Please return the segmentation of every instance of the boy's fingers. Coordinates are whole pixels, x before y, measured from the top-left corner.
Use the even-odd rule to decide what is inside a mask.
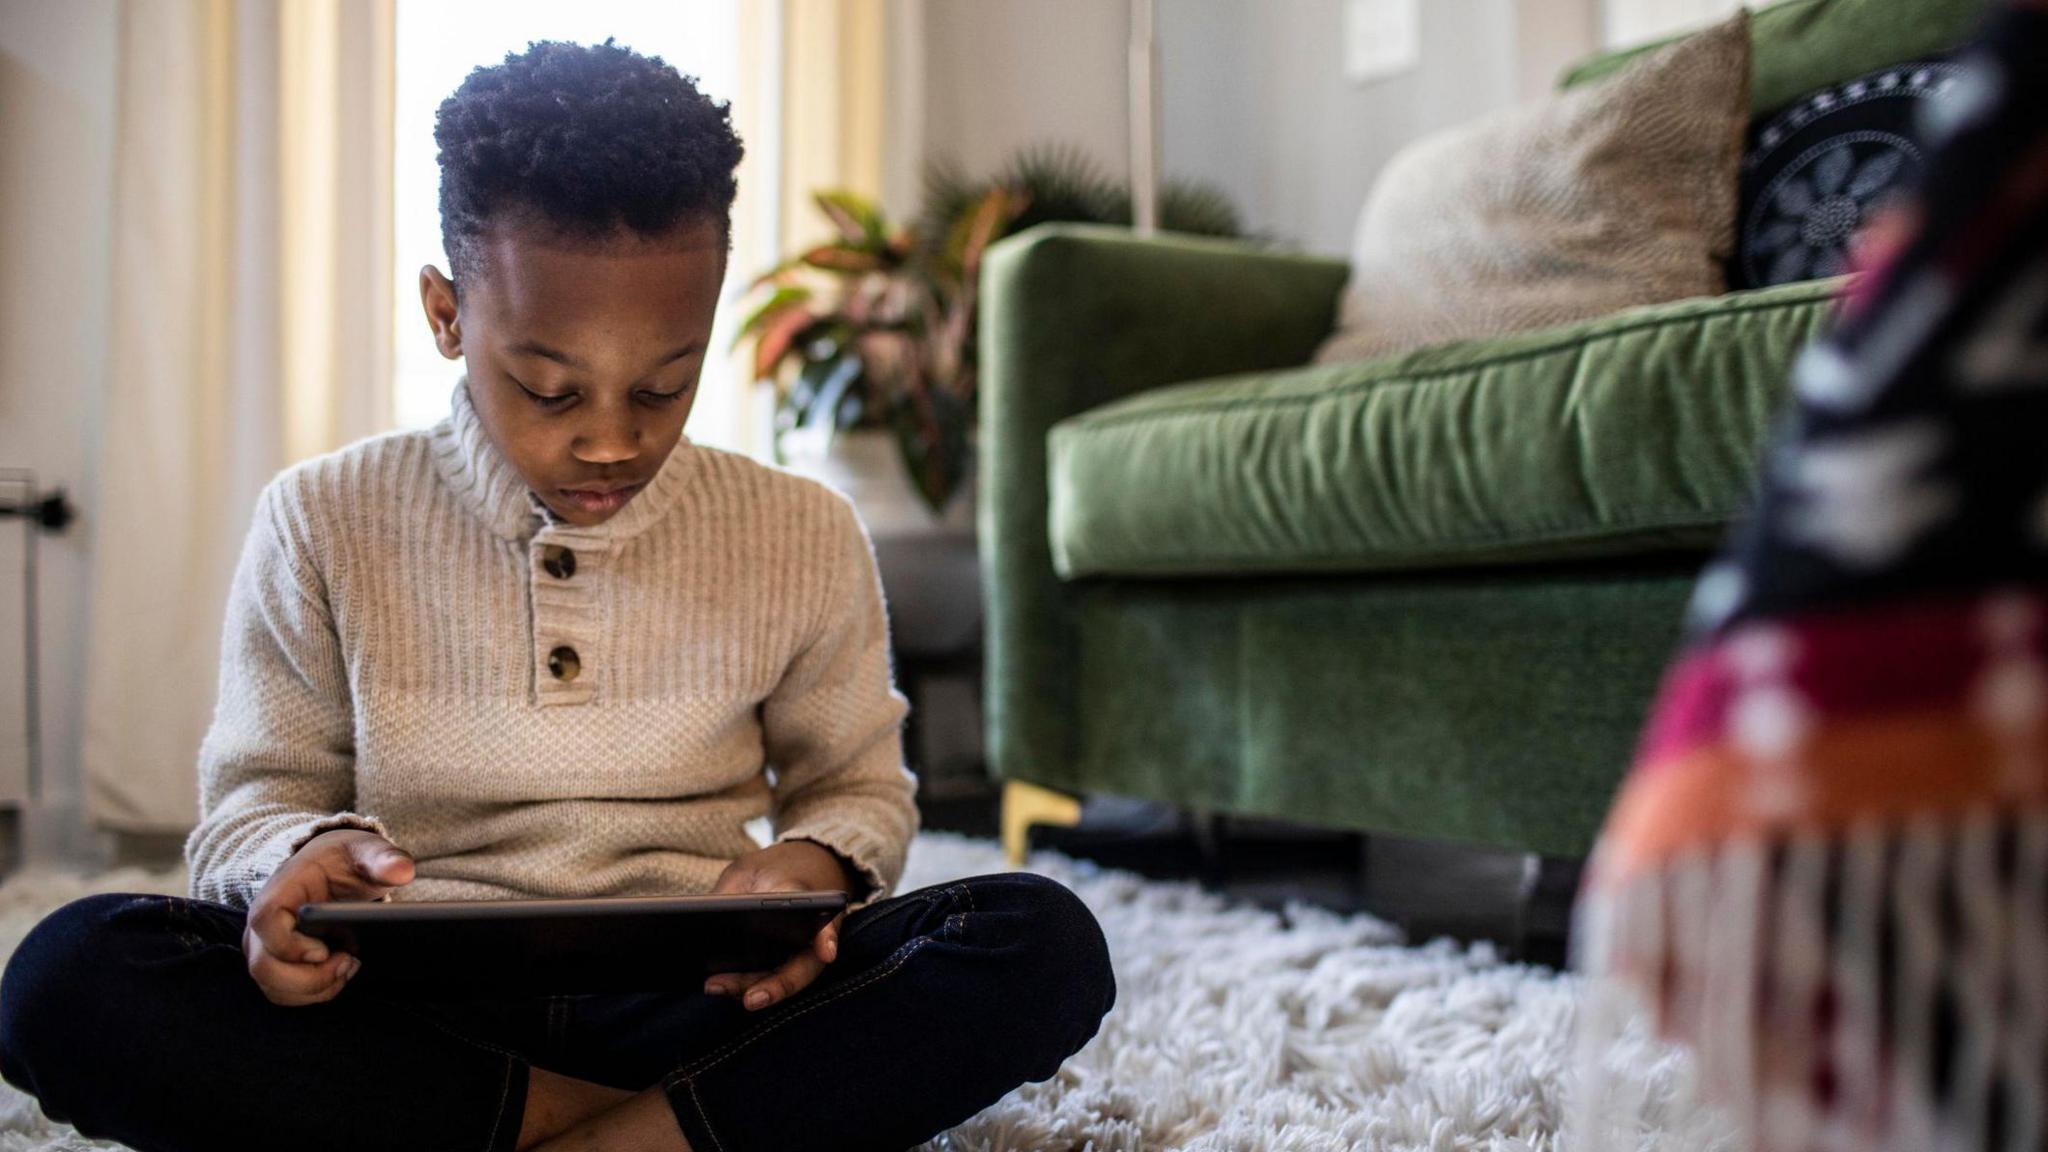
[[[305,983],[310,987],[301,1003],[307,1004],[323,1002],[339,994],[359,965],[354,957],[346,954],[340,954],[317,966],[301,967],[307,978]]]
[[[766,1007],[803,991],[823,970],[824,962],[809,953],[797,956],[766,978],[747,990],[744,999],[745,1008],[755,1010]]]
[[[252,966],[260,957],[282,965],[304,966],[334,962],[338,957],[322,941],[296,930],[297,917],[292,907],[267,901],[259,901],[250,911],[245,922],[244,952],[249,956]],[[255,939],[257,952],[252,954],[247,937]]]
[[[266,953],[290,963],[321,963],[331,956],[326,941],[299,931],[299,911],[283,906],[267,906],[254,920],[256,935]]]
[[[816,933],[808,950],[800,953],[776,970],[738,973],[717,973],[707,978],[703,989],[707,994],[739,996],[748,1009],[764,1007],[802,991],[837,957],[842,913],[829,922]]]
[[[740,995],[753,985],[773,975],[770,971],[751,971],[718,973],[706,980],[705,992],[716,995]]]
[[[331,952],[326,943],[318,938],[297,929],[298,918],[295,909],[285,912],[285,919],[292,925],[288,935],[288,950],[282,953],[274,953],[281,959],[302,964],[321,964],[331,959]]]
[[[840,926],[845,914],[841,913],[820,930],[813,941],[813,952],[821,963],[828,964],[836,960]]]
[[[725,868],[715,882],[711,892],[717,894],[752,891],[755,884],[755,871],[741,862],[736,861]]]
[[[327,958],[327,949],[318,941],[295,930],[296,917],[289,909],[277,904],[260,903],[247,919],[246,929],[254,934],[265,952],[278,960],[299,963],[317,963]]]
[[[281,1005],[296,1006],[324,1001],[337,994],[356,968],[355,958],[346,953],[336,953],[318,965],[289,963],[267,954],[260,955],[250,966],[251,974],[270,1000]]]

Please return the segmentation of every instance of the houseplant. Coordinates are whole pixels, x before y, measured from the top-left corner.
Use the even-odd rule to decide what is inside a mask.
[[[1002,236],[1045,221],[1129,223],[1129,192],[1075,148],[1041,147],[1023,151],[995,176],[974,180],[952,165],[936,165],[927,173],[924,208],[910,227],[892,227],[876,204],[846,191],[817,192],[813,200],[832,225],[833,237],[768,270],[752,286],[758,301],[737,336],[754,342],[752,374],[777,390],[777,451],[786,462],[836,455],[852,467],[815,466],[843,485],[889,453],[883,442],[891,439],[911,487],[930,515],[969,519],[953,503],[971,474],[976,375],[975,308],[981,257]],[[1162,193],[1161,224],[1168,230],[1227,236],[1240,235],[1236,210],[1223,195],[1204,186],[1172,181]]]
[[[981,255],[1020,209],[1023,196],[1007,188],[991,188],[957,217],[936,244],[921,242],[911,229],[892,229],[877,206],[847,191],[820,192],[813,199],[833,224],[835,235],[763,275],[755,288],[766,296],[742,324],[740,340],[754,339],[753,374],[777,386],[777,448],[786,454],[792,440],[835,441],[845,432],[881,432],[893,439],[912,487],[934,516],[944,511],[968,474],[975,366],[969,352]]]

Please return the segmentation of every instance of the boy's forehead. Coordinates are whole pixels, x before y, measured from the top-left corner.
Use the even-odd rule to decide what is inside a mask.
[[[485,266],[483,292],[491,314],[507,319],[521,317],[571,323],[582,314],[618,316],[624,311],[689,315],[714,306],[724,274],[726,244],[719,230],[711,222],[696,222],[656,237],[622,231],[605,237],[581,237],[530,227],[492,227],[479,239]]]

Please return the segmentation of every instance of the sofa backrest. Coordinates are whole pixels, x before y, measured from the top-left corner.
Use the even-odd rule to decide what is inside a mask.
[[[1751,22],[1751,115],[1767,114],[1818,88],[1845,81],[1887,65],[1955,47],[1967,38],[1987,6],[1987,0],[1785,0],[1754,11]],[[1608,76],[1638,54],[1679,38],[1672,37],[1660,42],[1599,54],[1570,68],[1560,80],[1563,88]]]

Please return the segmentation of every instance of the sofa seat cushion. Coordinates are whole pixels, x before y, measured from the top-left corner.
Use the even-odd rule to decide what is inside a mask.
[[[1069,418],[1054,427],[1049,440],[1050,536],[1056,570],[1065,578],[1366,571],[1506,564],[1638,554],[1711,546],[1750,497],[1760,452],[1798,350],[1820,331],[1840,280],[1810,282],[1634,309],[1571,326],[1427,348],[1390,359],[1233,376],[1158,389]]]

